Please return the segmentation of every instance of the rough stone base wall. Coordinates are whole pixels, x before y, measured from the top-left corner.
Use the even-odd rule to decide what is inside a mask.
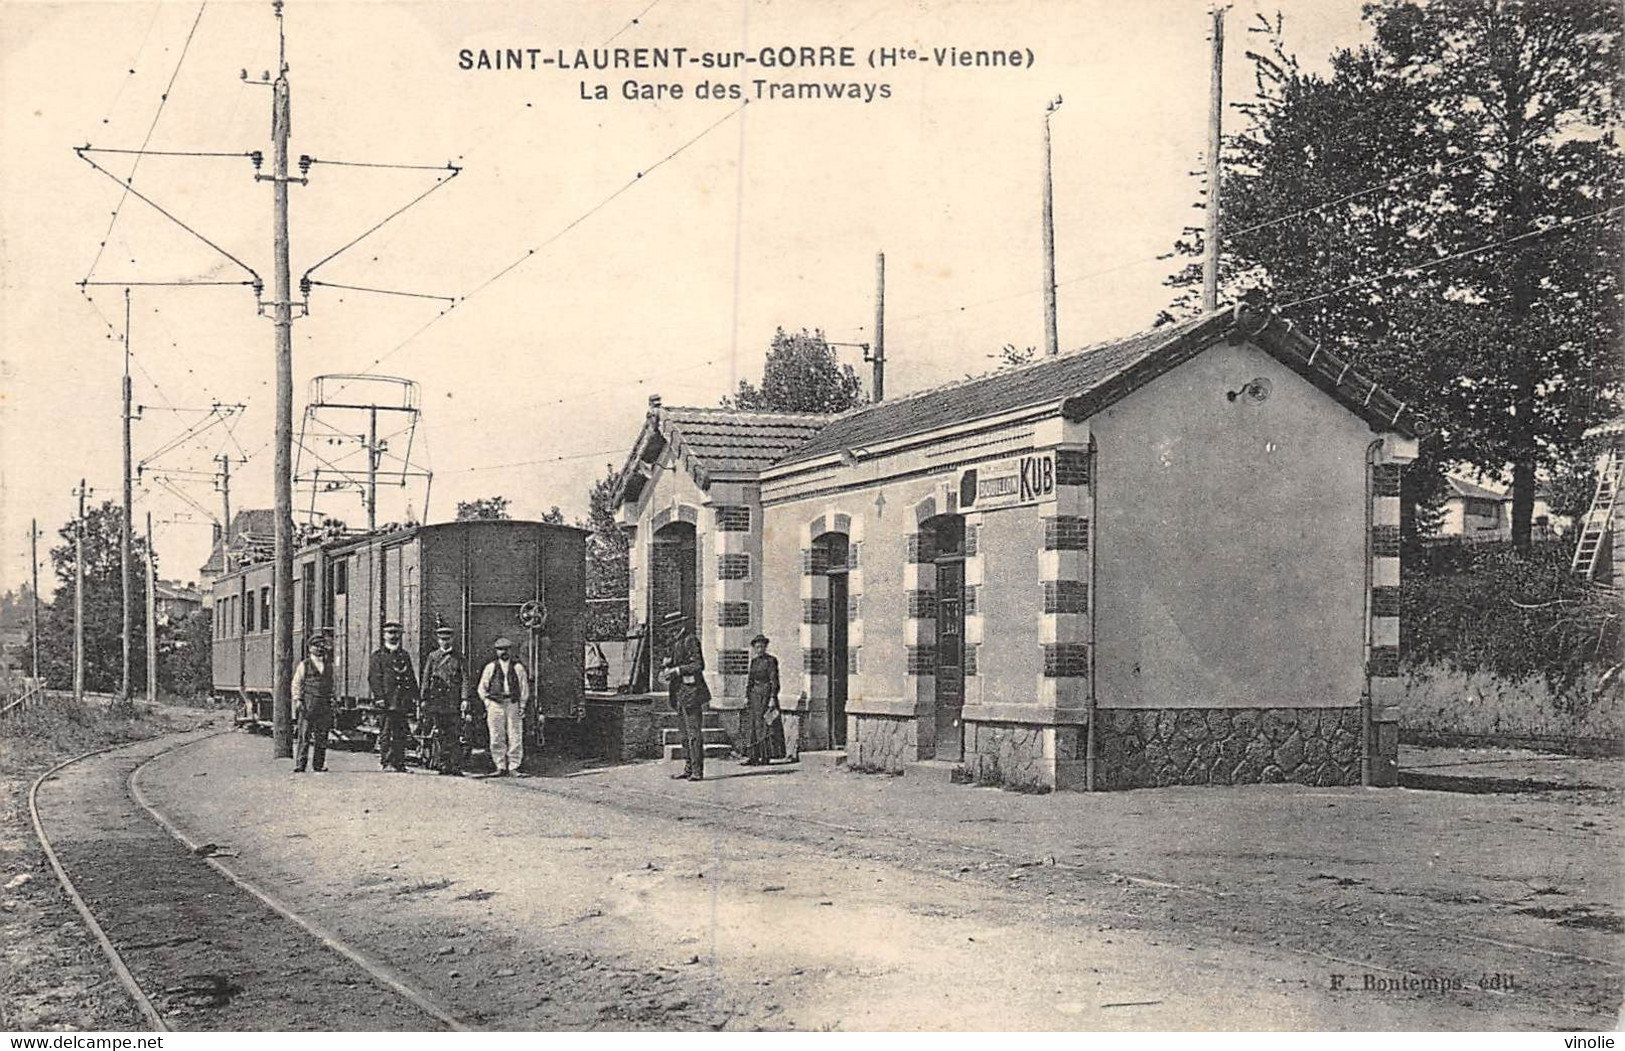
[[[976,783],[1028,791],[1049,791],[1055,789],[1055,759],[1071,760],[1080,755],[1082,734],[1076,726],[1049,727],[994,723],[966,723],[965,728],[965,756],[963,764],[969,779]],[[1047,731],[1056,734],[1055,757],[1045,757],[1044,736]]]
[[[659,757],[659,734],[654,703],[643,701],[618,701],[609,703],[587,702],[584,719],[578,723],[568,720],[549,721],[547,736],[568,739],[569,746],[579,754],[603,758],[613,762]]]
[[[918,758],[918,720],[912,717],[898,717],[855,714],[849,717],[847,764],[852,769],[869,772],[902,773],[906,764]]]
[[[1271,708],[1267,709],[1121,709],[1097,711],[1096,754],[1096,787],[1108,790],[1184,785],[1290,782],[1308,785],[1355,785],[1360,783],[1361,715],[1360,708]]]

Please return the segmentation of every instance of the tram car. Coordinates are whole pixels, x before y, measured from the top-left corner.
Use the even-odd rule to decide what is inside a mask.
[[[381,645],[382,624],[397,620],[403,627],[403,642],[421,678],[423,661],[436,647],[435,628],[443,623],[452,627],[474,680],[493,654],[493,641],[507,635],[533,677],[533,700],[525,719],[528,744],[537,742],[537,716],[578,719],[584,714],[585,531],[541,522],[501,520],[425,525],[324,541],[299,550],[294,557],[294,656],[303,657],[306,638],[313,626],[329,635],[335,676],[335,741],[373,747],[380,719],[371,702],[368,680],[369,655]],[[268,728],[272,719],[272,657],[273,563],[264,561],[222,574],[213,583],[214,627],[211,676],[216,697],[240,707],[240,722]],[[485,722],[478,696],[472,696],[471,747],[485,748]],[[412,736],[422,752],[415,713]]]

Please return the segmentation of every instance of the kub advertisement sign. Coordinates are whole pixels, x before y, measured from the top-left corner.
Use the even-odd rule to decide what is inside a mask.
[[[960,510],[985,510],[1039,503],[1055,493],[1055,464],[1053,450],[994,462],[966,469],[961,473],[959,503]]]

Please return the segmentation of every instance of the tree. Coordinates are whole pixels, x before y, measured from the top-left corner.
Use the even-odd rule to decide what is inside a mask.
[[[109,500],[87,513],[84,528],[85,593],[84,598],[85,689],[96,692],[113,692],[119,687],[122,667],[122,600],[120,538],[123,511]],[[51,604],[42,610],[40,629],[41,674],[53,688],[68,689],[73,683],[73,639],[75,572],[74,522],[68,522],[57,533],[65,543],[53,548],[49,554],[58,583]],[[146,615],[144,596],[139,590],[132,597],[131,685],[138,691],[146,673],[145,636]],[[146,577],[147,552],[144,536],[132,536],[132,578],[138,590]]]
[[[1621,295],[1615,257],[1621,224],[1604,220],[1625,195],[1616,131],[1615,68],[1622,16],[1612,2],[1522,3],[1505,0],[1383,0],[1365,7],[1376,33],[1372,45],[1335,54],[1326,77],[1303,73],[1284,46],[1281,22],[1261,25],[1273,45],[1254,58],[1261,100],[1243,105],[1245,127],[1226,139],[1223,193],[1226,232],[1220,279],[1230,298],[1246,286],[1267,289],[1284,313],[1427,418],[1437,430],[1406,477],[1405,507],[1410,512],[1437,499],[1445,465],[1466,460],[1493,474],[1511,464],[1515,546],[1527,551],[1536,469],[1570,459],[1585,428],[1616,413],[1611,351],[1619,339]],[[1195,313],[1201,266],[1193,261],[1169,281],[1183,291],[1160,321]],[[1197,257],[1203,248],[1199,231],[1187,230],[1175,253]]]
[[[734,396],[722,399],[726,407],[744,410],[809,413],[839,413],[856,406],[863,400],[861,382],[850,365],[842,365],[820,329],[789,334],[779,327],[775,333],[764,367],[761,385],[757,387],[742,379]]]
[[[614,496],[621,476],[613,465],[607,464],[605,475],[593,484],[589,493],[589,519],[580,525],[590,531],[586,547],[586,591],[590,609],[587,637],[591,639],[623,639],[628,627],[629,612],[627,598],[630,588],[629,558],[630,540],[617,523],[614,508]]]
[[[456,513],[456,521],[473,521],[506,520],[510,519],[509,506],[510,502],[508,498],[501,496],[493,496],[470,501],[458,501]]]
[[[163,626],[160,630],[158,645],[159,684],[162,690],[174,696],[197,697],[208,695],[212,688],[212,611],[200,608],[181,621]]]
[[[553,505],[550,510],[542,515],[539,520],[543,523],[549,524],[562,525],[566,524],[565,516],[557,505]],[[505,513],[502,517],[506,517]]]

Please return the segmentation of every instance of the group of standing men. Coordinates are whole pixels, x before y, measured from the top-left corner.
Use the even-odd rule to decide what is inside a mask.
[[[405,773],[411,715],[418,711],[428,748],[425,764],[441,775],[462,776],[467,742],[464,726],[471,718],[472,697],[477,695],[484,707],[495,776],[522,776],[524,711],[532,696],[532,677],[522,662],[512,655],[513,641],[503,636],[493,643],[494,655],[472,687],[466,662],[455,646],[455,630],[443,623],[436,628],[437,648],[424,661],[421,687],[411,657],[402,646],[402,627],[392,620],[382,627],[382,645],[369,659],[368,678],[371,700],[380,717],[379,754],[382,769]],[[316,632],[307,642],[308,655],[296,666],[291,683],[296,731],[295,772],[324,770],[327,741],[334,719],[333,669],[326,636]]]

